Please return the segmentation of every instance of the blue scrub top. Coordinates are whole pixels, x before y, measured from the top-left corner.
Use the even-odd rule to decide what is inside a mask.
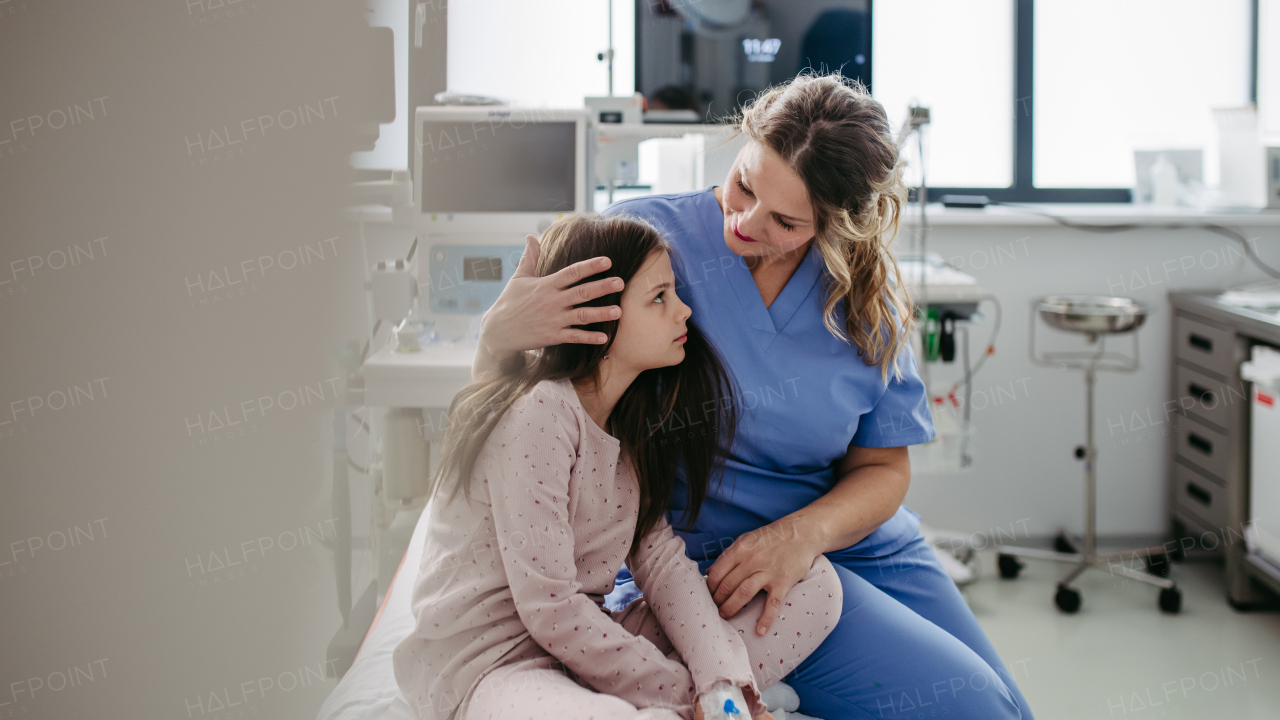
[[[833,336],[823,323],[824,294],[820,278],[827,272],[815,242],[777,299],[767,309],[743,258],[730,250],[723,238],[724,217],[711,187],[697,192],[643,197],[614,203],[602,215],[629,214],[646,219],[661,231],[677,251],[672,259],[678,296],[692,308],[692,318],[719,352],[738,383],[739,422],[722,482],[715,482],[692,530],[681,531],[690,558],[708,562],[727,549],[736,537],[805,507],[830,490],[837,481],[835,465],[846,455],[850,444],[866,447],[894,447],[928,442],[935,434],[924,388],[909,344],[900,360],[904,377],[884,382],[879,368],[867,365],[858,355],[856,346]],[[840,556],[879,557],[891,554],[917,536],[920,517],[903,505],[890,520],[854,546],[826,555],[835,562]],[[686,487],[679,473],[666,513],[674,528],[684,512]],[[843,321],[845,311],[842,299],[836,314]],[[624,568],[620,583],[630,575]]]

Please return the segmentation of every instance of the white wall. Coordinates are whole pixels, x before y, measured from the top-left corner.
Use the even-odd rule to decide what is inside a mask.
[[[1082,531],[1084,498],[1083,467],[1073,456],[1074,447],[1084,442],[1084,396],[1082,372],[1035,367],[1028,357],[1030,300],[1052,293],[1090,293],[1132,296],[1156,309],[1139,333],[1142,366],[1136,374],[1099,373],[1096,398],[1098,462],[1098,532],[1105,535],[1156,534],[1166,529],[1165,450],[1167,424],[1144,428],[1146,415],[1162,422],[1162,404],[1168,396],[1170,309],[1165,296],[1168,291],[1220,287],[1266,279],[1262,273],[1242,259],[1239,244],[1201,230],[1147,230],[1109,235],[1088,234],[1059,227],[933,227],[928,246],[976,277],[984,291],[998,295],[1004,307],[1004,321],[994,355],[974,379],[975,392],[973,421],[978,431],[976,463],[968,474],[915,475],[906,502],[933,526],[978,533],[1024,521],[1017,530],[1035,535],[1051,535],[1062,527]],[[1272,267],[1280,267],[1280,229],[1244,230],[1244,236],[1257,239],[1258,252]],[[972,353],[980,354],[991,323],[975,327]],[[958,363],[936,371],[937,377],[959,377]],[[1074,339],[1042,326],[1045,338]],[[1127,350],[1128,344],[1117,342],[1114,349]]]
[[[451,92],[486,95],[507,99],[513,104],[540,107],[582,107],[584,96],[605,96],[608,89],[607,63],[596,60],[596,54],[608,48],[609,4],[590,0],[559,0],[552,5],[511,0],[467,0],[449,3],[448,86]],[[634,85],[634,0],[611,0],[613,8],[614,95],[631,95]]]

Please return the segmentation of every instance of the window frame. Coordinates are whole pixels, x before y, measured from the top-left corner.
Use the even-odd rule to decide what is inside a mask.
[[[995,202],[1056,203],[1132,203],[1132,190],[1128,188],[1039,188],[1034,186],[1034,29],[1034,0],[1013,0],[1015,4],[1015,46],[1014,50],[1015,66],[1014,91],[1015,122],[1013,144],[1013,185],[1002,188],[959,187],[926,187],[926,198],[933,199],[947,194],[982,195]],[[1259,0],[1251,0],[1250,101],[1257,102],[1258,48],[1257,44]]]

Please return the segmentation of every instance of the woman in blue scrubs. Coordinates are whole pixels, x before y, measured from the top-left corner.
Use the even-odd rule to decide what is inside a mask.
[[[896,266],[888,252],[906,196],[897,150],[881,105],[839,76],[803,75],[756,98],[739,119],[746,140],[723,187],[622,201],[604,212],[637,215],[659,227],[676,249],[677,292],[737,378],[740,421],[723,477],[683,535],[688,556],[698,562],[722,615],[731,617],[761,590],[768,595],[756,632],[766,633],[787,593],[822,553],[840,572],[844,596],[843,616],[829,638],[785,680],[801,697],[800,713],[829,720],[857,718],[1032,718],[1012,677],[919,531],[919,517],[901,504],[911,477],[906,445],[928,442],[935,433],[907,335],[909,312],[895,286]],[[605,259],[590,260],[545,278],[532,277],[538,245],[531,235],[520,269],[484,319],[475,373],[490,372],[514,352],[562,342],[605,342],[608,336],[572,327],[616,319],[620,309],[579,305],[621,289],[616,277],[572,285],[608,269]],[[623,605],[638,594],[625,567],[609,600],[611,608]],[[669,521],[681,528],[686,489],[678,478],[668,508]]]

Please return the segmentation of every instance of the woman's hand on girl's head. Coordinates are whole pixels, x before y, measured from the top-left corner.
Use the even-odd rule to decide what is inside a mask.
[[[756,634],[762,636],[768,631],[791,588],[804,578],[821,552],[813,540],[805,535],[799,520],[787,517],[738,537],[730,547],[712,564],[707,573],[708,588],[724,619],[731,618],[763,589],[768,593],[765,606],[756,624]]]
[[[573,264],[547,277],[537,277],[535,273],[541,246],[534,235],[526,235],[526,248],[516,270],[494,304],[483,316],[480,343],[493,354],[500,355],[565,343],[601,344],[607,341],[608,336],[599,332],[590,332],[571,327],[617,319],[622,315],[620,306],[576,308],[572,306],[609,294],[622,291],[624,284],[620,278],[607,278],[570,288],[578,280],[607,270],[611,263],[607,257],[599,257]]]

